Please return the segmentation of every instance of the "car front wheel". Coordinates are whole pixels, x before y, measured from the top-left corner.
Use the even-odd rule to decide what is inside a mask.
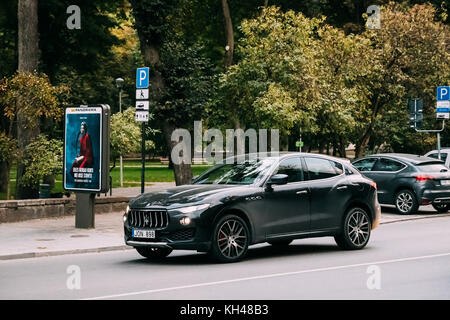
[[[167,257],[172,251],[172,249],[168,248],[148,247],[135,247],[135,248],[140,255],[146,258],[151,259],[157,260],[160,259]]]
[[[226,215],[219,220],[214,229],[214,232],[212,238],[212,244],[210,254],[214,259],[220,262],[235,262],[243,259],[247,253],[249,242],[249,231],[245,221],[238,216],[234,215]]]
[[[369,240],[371,231],[371,226],[369,216],[365,210],[358,207],[356,207],[349,210],[346,215],[340,234],[334,237],[337,244],[340,248],[347,250],[353,250],[360,249],[364,248],[367,244]]]
[[[398,212],[405,215],[412,214],[416,213],[418,209],[419,206],[416,197],[414,193],[408,190],[405,189],[398,192],[395,197],[395,205]]]

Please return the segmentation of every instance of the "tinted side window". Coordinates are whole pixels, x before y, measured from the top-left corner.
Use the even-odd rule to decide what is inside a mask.
[[[306,167],[307,165],[308,179],[311,180],[321,179],[333,177],[339,175],[343,173],[343,168],[341,164],[336,162],[318,158],[309,157],[305,157]]]
[[[374,165],[377,160],[377,158],[367,158],[365,159],[364,159],[354,162],[353,165],[355,167],[360,171],[362,172],[365,171],[372,171],[372,169]]]
[[[449,154],[445,153],[442,153],[441,151],[441,160],[445,162],[446,162],[447,156]],[[438,159],[438,153],[431,153],[433,154],[430,154],[427,156],[435,159]]]
[[[304,181],[303,172],[300,158],[290,158],[281,161],[277,170],[274,174],[284,174],[288,175],[288,183],[293,182],[295,182]]]
[[[405,165],[399,162],[389,159],[384,158],[380,158],[380,159],[373,168],[372,171],[387,171],[392,172],[400,170],[405,167]]]

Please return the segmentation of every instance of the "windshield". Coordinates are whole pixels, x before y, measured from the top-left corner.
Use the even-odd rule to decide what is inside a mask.
[[[238,184],[249,185],[258,182],[265,176],[276,159],[272,158],[266,158],[250,161],[246,161],[242,163],[235,163],[231,164],[223,163],[215,166],[197,178],[194,182],[194,184]]]

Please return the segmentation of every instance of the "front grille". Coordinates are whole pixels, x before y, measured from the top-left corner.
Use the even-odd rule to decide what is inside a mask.
[[[176,231],[172,233],[168,236],[169,239],[173,241],[178,241],[189,240],[193,238],[195,234],[195,229],[193,228],[187,228],[189,229],[184,229]]]
[[[166,210],[132,210],[129,215],[129,219],[130,225],[134,227],[149,228],[166,228],[169,222],[169,218],[168,214]]]

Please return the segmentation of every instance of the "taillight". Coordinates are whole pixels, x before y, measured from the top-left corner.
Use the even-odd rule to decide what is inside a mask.
[[[376,189],[374,190],[377,190],[377,186],[376,182],[371,182],[370,185]]]
[[[435,177],[430,176],[418,175],[420,176],[416,176],[416,181],[420,182],[422,181],[431,180]]]

